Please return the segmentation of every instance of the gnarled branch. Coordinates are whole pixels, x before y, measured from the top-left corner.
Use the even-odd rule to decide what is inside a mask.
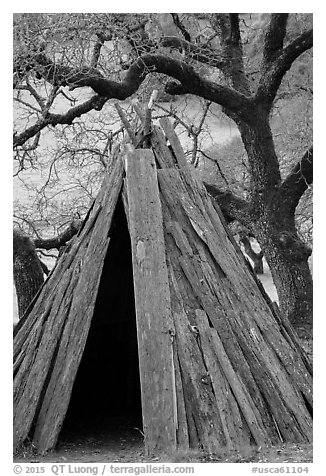
[[[287,206],[290,213],[294,213],[301,197],[308,187],[313,181],[313,147],[310,147],[305,153],[282,183],[279,192],[279,198],[283,205]]]
[[[57,236],[53,238],[45,239],[37,238],[33,240],[34,242],[35,248],[39,248],[47,250],[54,249],[59,249],[67,243],[71,238],[77,234],[81,226],[82,222],[81,220],[73,220],[70,224],[62,233]]]
[[[313,46],[313,30],[311,29],[303,33],[282,50],[279,53],[275,58],[262,73],[255,97],[256,102],[264,103],[269,107],[271,107],[283,78],[286,73],[291,67],[294,61],[303,53]]]
[[[179,83],[168,83],[166,88],[169,93],[178,94],[190,93],[219,104],[234,113],[246,118],[250,112],[251,100],[244,95],[231,89],[200,77],[196,72],[193,67],[182,61],[161,55],[144,55],[138,58],[129,68],[124,79],[120,82],[115,81],[105,78],[100,72],[93,68],[72,69],[66,66],[53,63],[42,53],[33,57],[34,65],[36,60],[40,62],[37,66],[38,75],[42,74],[45,80],[55,85],[67,86],[71,88],[91,87],[97,95],[84,103],[71,109],[65,114],[49,114],[18,136],[14,136],[14,146],[23,144],[28,139],[48,125],[65,124],[71,124],[75,118],[93,109],[100,109],[107,100],[113,98],[123,100],[135,93],[147,75],[153,72],[165,74],[175,79]]]

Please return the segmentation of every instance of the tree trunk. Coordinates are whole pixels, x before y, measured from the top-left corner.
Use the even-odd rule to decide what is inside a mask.
[[[263,250],[272,274],[273,279],[278,295],[281,314],[287,317],[299,333],[305,333],[305,330],[311,329],[313,317],[313,283],[311,274],[308,263],[308,258],[311,252],[298,237],[294,224],[286,227],[284,223],[280,226],[275,225],[276,218],[266,213],[265,217],[254,224],[253,230]]]
[[[32,300],[43,283],[44,279],[42,267],[39,259],[35,250],[35,247],[31,239],[18,230],[13,230],[13,266],[14,282],[17,295],[19,318],[21,318]]]
[[[295,225],[295,210],[297,203],[291,199],[281,187],[282,183],[279,166],[269,122],[268,111],[258,107],[250,125],[238,120],[237,122],[247,154],[252,180],[248,219],[246,224],[257,239],[264,253],[272,274],[274,283],[278,294],[281,313],[288,318],[296,328],[303,326],[312,327],[312,279],[308,264],[308,258],[311,252],[298,236]]]

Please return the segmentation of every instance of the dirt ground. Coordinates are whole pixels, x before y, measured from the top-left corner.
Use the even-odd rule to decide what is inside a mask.
[[[313,463],[313,444],[289,444],[260,448],[252,447],[244,448],[240,451],[228,452],[222,449],[218,454],[207,454],[193,450],[151,458],[145,456],[142,431],[139,424],[132,421],[111,418],[104,422],[102,417],[97,420],[92,420],[92,424],[80,421],[76,422],[74,428],[63,430],[55,451],[43,456],[36,455],[32,446],[26,447],[13,457],[15,463],[104,463],[143,463],[150,462],[181,463],[185,462],[192,463],[255,463]],[[308,337],[306,332],[305,338],[301,338],[301,343],[312,360],[313,355],[312,338]]]
[[[179,463],[183,462],[194,463],[248,463],[252,462],[263,463],[313,463],[313,453],[312,444],[291,444],[261,448],[244,448],[240,451],[226,452],[222,450],[217,454],[205,454],[198,451],[189,451],[152,458],[145,457],[143,439],[140,429],[122,427],[122,426],[110,431],[104,431],[92,434],[82,433],[75,435],[71,435],[60,441],[55,451],[43,456],[33,455],[33,448],[27,448],[14,458],[14,462],[19,463],[105,463],[135,463],[158,462]]]
[[[313,449],[312,444],[290,444],[260,448],[254,447],[243,448],[241,451],[227,452],[223,450],[216,454],[209,454],[193,450],[151,458],[145,457],[142,431],[138,428],[126,422],[110,421],[107,425],[102,422],[97,426],[90,427],[86,430],[81,427],[62,436],[54,452],[41,456],[34,454],[32,447],[27,447],[14,457],[14,462],[19,463],[105,463],[144,463],[148,462],[183,463],[248,463],[252,462],[263,463],[313,463]]]
[[[69,442],[61,443],[57,450],[50,454],[43,456],[32,456],[30,451],[15,458],[13,462],[20,463],[110,463],[144,463],[149,462],[182,463],[247,463],[255,462],[260,463],[313,463],[313,451],[312,444],[291,444],[262,448],[245,448],[241,451],[226,453],[222,451],[218,454],[205,454],[198,451],[181,452],[171,455],[165,455],[154,458],[145,457],[142,439],[135,433],[134,435],[130,434],[121,434],[120,437],[113,439],[109,437],[101,439],[97,438],[79,439],[73,442]]]

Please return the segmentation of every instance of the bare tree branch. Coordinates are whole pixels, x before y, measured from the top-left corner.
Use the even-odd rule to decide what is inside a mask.
[[[166,36],[161,39],[161,46],[168,47],[184,51],[190,58],[200,63],[207,64],[213,67],[219,68],[223,71],[228,64],[228,60],[226,58],[221,52],[206,45],[204,46],[196,44],[191,43],[181,38],[174,36]]]
[[[32,85],[30,83],[27,78],[26,81],[26,88],[29,92],[35,99],[39,105],[42,111],[46,110],[45,109],[45,101]]]
[[[294,61],[303,53],[313,47],[313,30],[311,29],[303,33],[281,51],[276,57],[268,66],[262,74],[260,80],[255,97],[256,102],[266,103],[267,106],[271,107],[283,78],[286,73],[291,67]]]
[[[38,74],[43,74],[46,80],[55,85],[68,86],[72,88],[91,87],[97,95],[84,103],[71,109],[65,114],[49,114],[19,135],[14,136],[14,146],[22,145],[28,139],[48,125],[65,124],[71,124],[74,119],[93,109],[100,110],[108,99],[113,98],[123,100],[135,93],[148,74],[153,72],[165,74],[177,80],[179,83],[171,82],[166,85],[166,91],[170,94],[193,94],[217,103],[244,118],[250,113],[251,103],[249,98],[231,89],[200,77],[191,66],[184,62],[161,55],[144,55],[136,60],[129,68],[123,81],[119,82],[107,79],[94,68],[82,68],[77,70],[53,63],[41,53],[37,56],[39,60]],[[37,57],[33,57],[34,65]]]
[[[279,192],[280,201],[288,207],[289,212],[294,212],[303,194],[312,183],[313,181],[313,147],[310,147],[305,153],[282,183]]]
[[[177,13],[171,13],[171,14],[173,21],[173,22],[179,30],[180,30],[186,41],[191,42],[191,37],[189,33],[185,27],[182,23]]]
[[[81,104],[70,109],[66,113],[60,114],[55,114],[49,113],[44,117],[40,118],[36,123],[25,130],[19,134],[14,134],[13,141],[14,148],[23,145],[27,140],[31,138],[37,134],[42,130],[49,125],[55,126],[58,124],[72,124],[74,119],[83,115],[93,110],[100,110],[108,99],[96,95],[91,98],[82,104]]]
[[[48,250],[53,249],[59,249],[67,243],[71,238],[77,234],[81,226],[82,222],[81,220],[73,220],[67,228],[60,234],[56,237],[48,239],[37,238],[33,240],[34,242],[35,248],[40,248]]]
[[[102,48],[104,44],[105,39],[105,35],[103,33],[99,32],[97,34],[97,38],[94,46],[93,51],[91,62],[91,66],[92,68],[96,68],[97,66],[101,51]]]
[[[264,50],[263,55],[265,63],[269,63],[274,59],[275,55],[279,53],[282,49],[284,40],[286,33],[287,22],[289,14],[285,13],[277,13],[275,14],[271,14],[270,22],[265,37]]]
[[[32,144],[28,146],[28,145],[23,148],[24,151],[27,152],[34,150],[38,147],[41,135],[41,134],[39,131],[34,137]]]

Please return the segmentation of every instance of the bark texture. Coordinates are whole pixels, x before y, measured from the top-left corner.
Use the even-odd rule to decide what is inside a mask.
[[[186,164],[184,153],[170,124],[164,120],[160,122],[174,153],[162,145],[151,150],[132,150],[127,157],[123,154],[115,163],[70,249],[65,252],[30,312],[16,330],[14,344],[14,436],[16,449],[29,438],[41,453],[54,448],[70,402],[73,386],[92,323],[96,298],[102,277],[103,264],[109,249],[113,214],[120,195],[123,201],[130,235],[143,421],[147,454],[167,453],[179,449],[200,448],[208,452],[217,452],[221,448],[236,449],[252,444],[259,446],[287,442],[307,442],[312,440],[312,367],[288,320],[279,316],[225,225],[219,207],[214,205],[192,167]],[[104,318],[118,302],[106,301],[102,294]],[[151,133],[156,143],[164,138],[155,128]],[[115,328],[113,324],[106,332],[114,336]],[[122,160],[127,180],[123,181]],[[104,362],[104,373],[110,363]],[[122,247],[127,242],[121,237]]]
[[[159,450],[171,451],[176,449],[176,391],[174,384],[172,339],[170,334],[172,327],[172,319],[168,275],[166,262],[162,215],[154,155],[150,150],[139,150],[127,157],[127,177],[126,186],[129,206],[127,210],[131,240],[133,261],[133,271],[139,354],[140,378],[142,397],[143,431],[145,435],[145,445],[147,453],[152,454]]]
[[[252,118],[251,125],[238,121],[239,130],[248,155],[249,166],[251,171],[251,193],[247,200],[237,199],[231,192],[221,193],[212,185],[205,185],[208,191],[222,207],[223,213],[226,217],[236,219],[246,226],[257,239],[271,270],[283,315],[287,316],[295,327],[300,328],[304,327],[311,329],[313,318],[312,308],[313,304],[312,279],[308,263],[308,259],[312,250],[305,245],[298,235],[295,224],[295,209],[302,195],[312,181],[313,149],[307,150],[303,156],[284,180],[281,179],[274,143],[269,124],[268,111],[260,109],[256,119]]]
[[[42,265],[37,255],[33,241],[26,235],[20,231],[14,229],[13,234],[13,266],[14,282],[16,290],[18,306],[19,318],[23,316],[29,305],[39,290],[43,283],[44,279]]]
[[[106,251],[110,240],[109,236],[111,220],[122,184],[122,163],[119,159],[104,182],[103,186],[80,232],[79,238],[72,244],[71,249],[62,256],[57,265],[54,272],[48,279],[30,313],[21,320],[15,328],[14,346],[14,447],[18,447],[32,432],[34,442],[40,452],[53,448],[57,441],[69,403],[74,382],[89,331]]]

